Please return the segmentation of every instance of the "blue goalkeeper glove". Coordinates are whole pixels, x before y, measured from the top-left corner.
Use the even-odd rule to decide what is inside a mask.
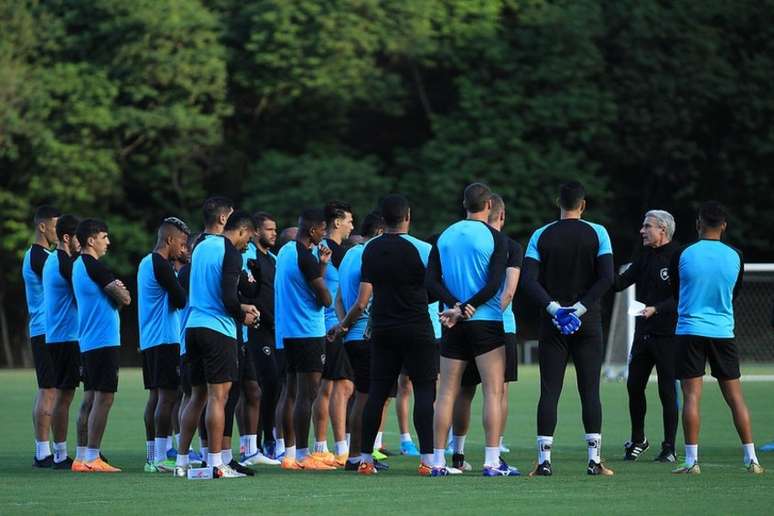
[[[563,335],[569,335],[575,333],[580,328],[581,324],[579,317],[575,313],[577,308],[560,308],[555,311],[552,321],[557,328]]]

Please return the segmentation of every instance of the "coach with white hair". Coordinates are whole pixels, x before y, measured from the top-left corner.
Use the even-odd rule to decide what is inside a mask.
[[[615,291],[624,290],[634,283],[636,287],[636,300],[645,306],[636,318],[635,334],[630,354],[627,386],[632,429],[631,438],[625,445],[625,460],[635,461],[649,446],[644,430],[646,407],[645,389],[654,364],[657,369],[659,394],[662,406],[664,435],[660,454],[654,460],[660,462],[676,462],[675,439],[678,421],[678,413],[675,383],[675,359],[674,336],[676,321],[676,306],[669,280],[669,263],[678,246],[671,241],[675,230],[675,221],[670,213],[660,210],[651,210],[646,213],[640,231],[643,247],[627,270],[615,277],[614,286]]]

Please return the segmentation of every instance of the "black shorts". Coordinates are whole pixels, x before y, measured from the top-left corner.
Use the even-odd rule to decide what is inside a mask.
[[[73,390],[77,388],[81,381],[81,356],[78,341],[72,341],[70,342],[50,343],[48,346],[53,363],[55,378],[55,387],[60,390]]]
[[[517,342],[516,333],[505,333],[506,366],[505,377],[505,382],[516,382],[518,379],[518,365]]]
[[[369,393],[370,373],[371,349],[370,341],[366,340],[353,340],[344,343],[344,348],[348,357],[353,374],[355,387],[356,391],[362,393]]]
[[[741,378],[737,347],[733,338],[715,338],[687,335],[677,335],[675,339],[677,349],[676,366],[676,378],[681,379],[700,377],[704,375],[706,362],[709,361],[711,369],[711,375],[719,380],[729,380]]]
[[[354,381],[354,373],[347,353],[344,348],[344,343],[340,337],[331,342],[326,339],[326,358],[322,378],[329,380],[345,380]]]
[[[239,344],[239,381],[247,381],[258,382],[258,378],[252,354],[245,345]]]
[[[180,385],[180,365],[179,344],[164,344],[155,346],[142,351],[142,367],[144,387],[147,390],[154,389],[177,390]]]
[[[272,330],[267,330],[260,327],[257,329],[248,329],[248,341],[247,348],[250,353],[257,377],[258,382],[262,389],[266,383],[279,383],[281,379],[280,375],[280,371],[277,361],[278,352],[275,347],[274,334]]]
[[[83,367],[82,374],[84,386],[84,391],[95,391],[109,393],[117,393],[119,368],[120,360],[120,346],[111,346],[87,351],[81,354],[81,358]]]
[[[325,337],[317,338],[301,338],[283,339],[287,369],[287,373],[304,373],[323,372],[326,359],[325,348]]]
[[[30,338],[31,348],[33,357],[33,361],[36,372],[37,382],[39,389],[48,389],[56,387],[56,376],[53,361],[49,350],[45,341],[45,335],[39,335]]]
[[[442,339],[441,356],[452,359],[468,361],[472,361],[478,356],[505,345],[503,325],[501,321],[470,321],[457,324],[445,332]]]
[[[214,330],[201,328],[187,328],[186,333],[186,353],[189,361],[191,382],[192,386],[233,382],[238,380],[238,345],[237,340]]]
[[[180,372],[180,382],[181,388],[184,394],[190,396],[192,393],[190,366],[188,359],[187,354],[179,356]]]
[[[436,343],[431,324],[425,325],[413,325],[391,328],[374,329],[371,336],[371,381],[385,381],[394,382],[405,364],[409,377],[414,383],[428,381],[435,381],[437,377],[436,360]]]

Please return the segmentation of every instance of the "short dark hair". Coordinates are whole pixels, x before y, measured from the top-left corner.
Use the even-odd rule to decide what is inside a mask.
[[[177,217],[166,217],[162,222],[161,227],[167,226],[175,228],[183,233],[187,236],[189,236],[191,232],[187,224],[182,220]]]
[[[253,231],[256,231],[256,224],[251,214],[243,210],[237,210],[230,215],[224,227],[224,231],[233,231],[245,227]]]
[[[390,227],[394,227],[406,220],[410,210],[410,205],[408,199],[404,196],[400,194],[391,194],[384,197],[380,204],[380,211],[386,226]]]
[[[379,231],[384,228],[384,220],[381,213],[377,211],[369,212],[364,219],[361,226],[360,235],[366,238],[370,238],[377,235]]]
[[[723,223],[727,222],[727,212],[724,206],[720,203],[716,201],[707,201],[699,208],[698,217],[704,226],[711,228],[719,228]]]
[[[81,221],[78,225],[76,231],[76,235],[82,247],[88,246],[88,238],[93,237],[102,232],[106,233],[109,231],[106,223],[101,220],[88,218]]]
[[[492,195],[491,189],[485,184],[476,182],[469,185],[465,188],[463,196],[463,206],[469,213],[477,213],[483,211],[486,207],[486,202],[490,200]]]
[[[277,223],[276,218],[267,212],[260,211],[253,214],[253,218],[257,226],[261,227],[265,221],[269,220]]]
[[[217,218],[221,215],[226,213],[234,207],[232,200],[223,196],[213,196],[204,201],[202,210],[205,226],[209,226],[217,222]]]
[[[44,221],[59,217],[61,215],[60,211],[56,208],[52,206],[48,205],[42,205],[37,208],[34,215],[34,223],[37,224]]]
[[[319,208],[308,208],[303,211],[298,220],[298,231],[303,234],[305,234],[314,227],[327,223],[324,210]]]
[[[586,191],[582,184],[578,181],[574,180],[563,183],[560,185],[559,194],[559,204],[562,209],[567,210],[577,210],[586,196]]]
[[[333,200],[326,203],[324,210],[326,223],[330,226],[335,220],[346,217],[346,213],[353,213],[351,205],[340,201]]]
[[[73,215],[69,214],[59,216],[56,226],[56,233],[59,240],[63,240],[64,236],[67,235],[71,236],[76,235],[77,228],[79,224],[79,219]]]
[[[490,198],[492,202],[492,206],[491,211],[489,217],[489,222],[494,222],[499,218],[501,213],[505,210],[505,206],[503,198],[499,194],[493,193]]]

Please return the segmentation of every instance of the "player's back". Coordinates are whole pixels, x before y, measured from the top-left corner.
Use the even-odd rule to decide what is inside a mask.
[[[679,289],[677,335],[685,334],[719,338],[732,338],[734,334],[734,322],[733,301],[734,291],[743,271],[743,259],[740,251],[718,240],[701,240],[687,246],[676,254],[677,269]]]
[[[202,327],[217,331],[232,338],[236,338],[236,324],[233,318],[227,311],[223,301],[223,295],[222,284],[224,259],[229,245],[233,252],[237,252],[224,236],[212,235],[206,238],[195,247],[191,260],[189,292],[189,301],[190,309],[185,328],[193,328]]]
[[[319,271],[319,263],[315,252],[296,241],[291,241],[281,248],[277,257],[275,277],[275,303],[276,325],[275,333],[278,347],[282,346],[282,338],[316,338],[325,336],[325,326],[324,309],[319,303],[315,294],[308,282],[305,273],[301,270],[309,268],[310,260],[314,261]]]
[[[539,262],[538,281],[552,298],[560,304],[568,305],[583,297],[597,279],[597,258],[605,254],[612,254],[612,248],[607,231],[603,226],[580,219],[563,219],[551,223],[536,230],[530,239],[525,256]]]
[[[56,343],[78,341],[78,313],[71,282],[72,274],[72,259],[64,250],[57,250],[47,259],[43,269],[43,286],[45,303],[46,341]]]
[[[347,251],[339,267],[339,289],[341,293],[341,298],[345,313],[354,305],[358,298],[361,275],[362,254],[365,248],[365,244],[357,244]],[[370,307],[367,307],[358,319],[344,336],[343,340],[346,342],[363,339],[368,320]]]
[[[176,343],[179,341],[180,327],[180,312],[172,306],[167,290],[159,283],[155,270],[164,266],[171,268],[171,265],[163,263],[164,258],[155,253],[150,253],[141,260],[138,270],[137,278],[138,288],[138,314],[140,334],[140,348],[143,350],[156,345]]]
[[[22,274],[24,281],[26,298],[29,317],[29,332],[30,336],[45,334],[44,298],[42,278],[42,265],[51,253],[50,251],[37,244],[33,244],[27,251],[24,256],[22,267]]]
[[[361,281],[373,284],[372,320],[374,328],[396,327],[417,324],[429,324],[428,297],[424,282],[426,268],[431,246],[427,243],[406,234],[384,234],[369,241],[365,247],[362,259]]]

